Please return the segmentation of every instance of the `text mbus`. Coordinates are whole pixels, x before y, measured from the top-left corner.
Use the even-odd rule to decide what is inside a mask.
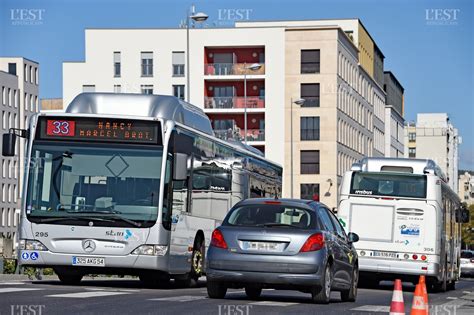
[[[365,158],[352,166],[352,170],[344,174],[340,189],[340,199],[338,209],[338,215],[347,232],[356,232],[361,240],[355,245],[358,251],[361,280],[374,284],[379,280],[399,278],[415,282],[418,275],[426,275],[430,284],[439,290],[454,288],[455,282],[459,277],[461,234],[461,224],[463,220],[463,211],[458,197],[448,186],[440,169],[432,160],[397,159],[389,158]]]
[[[209,244],[211,233],[235,203],[251,196],[280,196],[282,167],[264,159],[259,151],[239,143],[229,143],[215,137],[209,120],[201,109],[170,96],[96,93],[84,93],[75,98],[64,113],[41,113],[31,118],[28,131],[20,131],[21,136],[27,137],[27,167],[23,192],[20,224],[19,257],[22,266],[52,267],[62,281],[71,283],[80,281],[85,274],[95,273],[132,274],[149,284],[165,283],[171,278],[188,284],[204,273],[205,248]],[[13,155],[16,129],[4,136],[4,155]]]

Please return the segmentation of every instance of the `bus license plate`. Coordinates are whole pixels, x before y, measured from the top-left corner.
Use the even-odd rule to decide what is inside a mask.
[[[375,251],[374,250],[373,255],[374,257],[378,257],[391,258],[397,258],[397,254],[392,252]]]
[[[73,256],[72,261],[72,265],[83,266],[95,266],[104,267],[105,265],[105,258],[101,257],[87,257]]]

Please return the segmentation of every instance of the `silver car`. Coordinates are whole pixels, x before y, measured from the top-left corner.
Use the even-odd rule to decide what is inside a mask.
[[[338,220],[324,204],[307,200],[283,199],[248,199],[237,204],[229,211],[221,226],[214,230],[207,254],[207,290],[210,298],[224,298],[228,288],[243,288],[250,299],[259,299],[263,288],[292,289],[310,293],[314,302],[321,303],[329,303],[331,290],[340,291],[342,301],[355,301],[357,294],[358,272],[358,257],[352,243],[358,241],[358,237],[354,232],[346,235]]]

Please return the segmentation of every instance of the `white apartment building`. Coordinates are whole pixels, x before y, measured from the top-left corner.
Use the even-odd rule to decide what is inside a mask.
[[[212,122],[217,136],[224,138],[237,138],[261,150],[266,157],[284,166],[283,196],[311,198],[316,195],[331,207],[337,204],[337,187],[342,173],[363,156],[385,156],[386,94],[384,90],[383,55],[359,19],[341,20],[288,21],[274,22],[238,22],[234,28],[190,28],[189,54],[190,92],[187,98],[186,29],[85,29],[85,60],[80,62],[64,62],[63,67],[63,103],[66,107],[77,94],[89,91],[125,93],[146,93],[176,95],[205,110]],[[304,105],[291,104],[298,99],[305,99]],[[247,111],[247,133],[245,133],[245,107]],[[243,98],[246,85],[247,99]],[[256,64],[255,69],[247,69]]]
[[[404,157],[404,124],[405,122],[403,117],[404,105],[404,89],[403,87],[395,76],[391,71],[384,71],[384,91],[386,92],[385,121],[385,157]]]
[[[28,118],[34,113],[38,112],[39,63],[20,57],[0,57],[0,71],[1,107],[1,121],[0,134],[7,133],[10,128],[18,128],[22,129],[26,128]],[[0,183],[1,187],[0,196],[0,256],[11,257],[14,247],[17,225],[19,221],[19,199],[21,195],[21,191],[24,167],[25,143],[24,139],[20,139],[17,149],[17,155],[14,157],[6,157],[0,156],[1,165],[0,174]],[[0,137],[0,147],[2,143],[2,139]]]
[[[465,174],[460,174],[459,176],[459,180],[458,185],[459,189],[458,194],[462,202],[466,202],[469,205],[474,204],[474,175],[468,172],[463,173]]]
[[[459,159],[458,146],[462,142],[457,129],[451,124],[447,113],[422,113],[417,115],[417,119],[416,124],[412,123],[407,124],[405,128],[405,157],[410,158],[428,158],[434,160],[441,168],[448,178],[448,183],[455,192],[458,192],[458,163]]]

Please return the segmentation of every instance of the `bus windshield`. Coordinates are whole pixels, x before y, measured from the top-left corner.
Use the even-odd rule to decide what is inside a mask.
[[[159,188],[161,176],[162,150],[155,147],[148,149],[127,148],[123,146],[85,146],[68,144],[54,145],[44,145],[36,144],[32,147],[29,174],[26,207],[27,218],[32,222],[54,224],[68,224],[81,225],[92,224],[100,226],[124,226],[147,227],[151,226],[156,222],[158,211]]]
[[[419,198],[426,198],[426,192],[427,180],[425,175],[404,174],[384,173],[354,172],[352,177],[350,193],[356,195],[373,196],[371,195],[398,197]]]

